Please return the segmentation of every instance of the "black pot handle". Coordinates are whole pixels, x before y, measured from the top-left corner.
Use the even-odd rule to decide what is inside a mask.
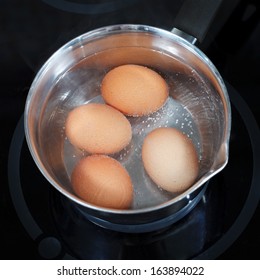
[[[223,0],[185,0],[181,7],[181,8],[176,17],[174,23],[175,28],[172,30],[175,34],[174,29],[176,28],[195,38],[201,43],[203,40],[221,4]],[[196,41],[195,39],[193,43]]]

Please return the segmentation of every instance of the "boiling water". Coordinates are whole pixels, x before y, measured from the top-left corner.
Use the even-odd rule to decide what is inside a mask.
[[[169,97],[164,106],[154,113],[147,116],[137,117],[127,117],[132,126],[132,142],[120,152],[112,155],[111,156],[120,162],[128,171],[133,183],[134,189],[134,198],[132,207],[135,209],[148,207],[157,205],[167,201],[177,195],[163,190],[154,183],[146,173],[143,166],[141,156],[142,143],[146,135],[154,129],[161,127],[173,127],[179,129],[191,139],[200,157],[201,152],[199,132],[193,117],[184,105],[174,97],[178,95],[178,91],[190,91],[190,89],[186,89],[182,79],[187,79],[187,74],[182,74],[178,72],[169,75],[160,73],[166,80],[169,86]],[[64,166],[69,179],[73,169],[80,159],[88,155],[85,151],[80,150],[71,145],[65,134],[64,125],[68,112],[77,106],[89,103],[105,103],[100,94],[100,84],[105,74],[104,70],[90,69],[85,69],[81,67],[69,72],[60,79],[56,85],[55,90],[59,97],[60,102],[53,112],[53,118],[57,119],[57,113],[59,117],[60,130],[64,144],[63,143],[62,155]],[[193,72],[191,70],[189,82],[186,82],[186,87],[195,82],[196,80]]]

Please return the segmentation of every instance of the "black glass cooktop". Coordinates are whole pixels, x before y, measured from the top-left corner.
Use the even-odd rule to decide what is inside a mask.
[[[130,234],[117,232],[101,228],[88,220],[69,199],[60,194],[49,185],[38,170],[32,159],[24,137],[23,116],[19,121],[14,133],[9,154],[8,171],[10,194],[14,208],[22,225],[34,244],[37,257],[50,258],[108,259],[188,259],[213,258],[220,257],[244,230],[256,209],[260,194],[257,183],[260,179],[259,169],[260,163],[256,156],[260,151],[258,145],[260,138],[256,132],[257,126],[252,114],[247,106],[238,94],[232,87],[228,86],[229,93],[232,101],[232,117],[233,121],[230,146],[230,159],[226,169],[209,181],[207,189],[198,205],[181,220],[163,229],[147,233]]]
[[[260,41],[259,4],[255,1],[237,1],[236,5],[224,7],[221,20],[217,21],[209,36],[210,40],[201,46],[217,67],[226,81],[232,105],[232,125],[229,163],[223,171],[211,179],[203,196],[195,208],[179,221],[160,230],[147,233],[121,233],[104,229],[88,221],[84,215],[70,201],[55,190],[40,173],[32,159],[24,137],[23,116],[24,104],[32,81],[42,63],[60,46],[78,35],[101,26],[119,23],[142,23],[152,25],[170,30],[182,1],[145,1],[45,1],[45,0],[2,1],[0,12],[4,28],[0,41],[1,45],[0,106],[1,127],[0,148],[1,185],[0,208],[1,226],[0,259],[216,259],[260,259],[260,241],[259,223],[260,217],[259,199],[260,195],[260,135],[258,126],[260,118],[258,94],[260,90],[258,74],[260,65],[259,48]],[[234,27],[244,30],[239,37],[232,37]]]

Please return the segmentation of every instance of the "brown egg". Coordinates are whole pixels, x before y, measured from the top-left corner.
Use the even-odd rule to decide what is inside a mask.
[[[72,172],[71,181],[74,190],[77,195],[85,201],[94,205],[108,208],[121,209],[126,209],[130,207],[133,199],[133,189],[131,179],[125,168],[116,160],[110,157],[103,155],[93,155],[82,159],[76,166]]]
[[[121,150],[128,145],[132,137],[132,132],[130,123],[122,113],[108,105],[89,103],[90,104],[83,105],[76,108],[70,112],[66,120],[65,129],[66,134],[69,140],[73,145],[90,153],[105,154],[112,154]]]
[[[149,114],[156,111],[164,105],[168,96],[168,86],[164,79],[156,72],[146,67],[138,65],[129,64],[120,66],[113,69],[106,74],[102,82],[101,87],[102,95],[106,103],[114,107],[129,116],[140,116]]]
[[[189,188],[195,181],[198,175],[199,167],[197,152],[191,140],[181,132],[174,128],[159,128],[154,130],[146,136],[142,148],[142,158],[145,170],[154,182],[162,188],[170,192],[182,192]]]

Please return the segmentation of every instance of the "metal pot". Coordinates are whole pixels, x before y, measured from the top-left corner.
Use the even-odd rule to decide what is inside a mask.
[[[206,188],[206,182],[213,176],[222,170],[228,161],[228,147],[231,124],[231,114],[228,94],[224,83],[218,71],[207,57],[195,46],[187,40],[171,32],[145,25],[125,25],[125,24],[105,27],[89,32],[78,37],[69,42],[52,55],[36,75],[29,92],[25,109],[25,127],[26,137],[31,154],[39,169],[46,178],[57,190],[68,198],[74,206],[90,220],[109,229],[128,232],[138,232],[151,231],[167,226],[184,216],[198,203]],[[100,94],[100,83],[105,74],[112,68],[124,64],[140,64],[154,69],[165,78],[170,88],[170,98],[165,107],[149,117],[135,118],[130,118],[133,128],[134,142],[120,154],[114,155],[128,170],[134,181],[135,195],[132,209],[126,210],[107,209],[86,203],[75,195],[71,188],[70,175],[77,161],[84,156],[84,152],[78,150],[71,145],[64,134],[64,125],[68,112],[77,106],[91,101],[102,102]],[[150,130],[158,125],[165,125],[166,121],[168,125],[178,127],[192,139],[200,156],[200,170],[198,179],[187,191],[178,195],[160,191],[149,179],[142,168],[140,158],[140,149],[143,138]],[[190,36],[192,43],[194,38]]]

